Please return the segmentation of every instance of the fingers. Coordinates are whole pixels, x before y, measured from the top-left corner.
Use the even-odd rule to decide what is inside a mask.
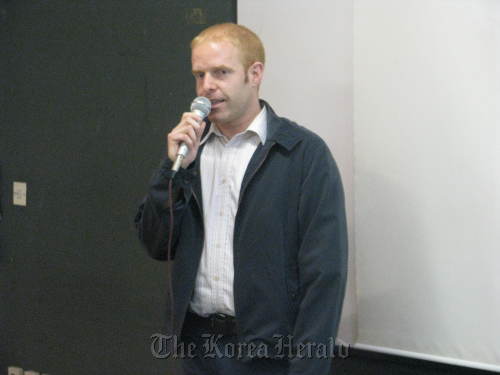
[[[179,123],[167,136],[167,146],[169,158],[173,160],[176,156],[178,148],[183,141],[189,147],[189,155],[188,159],[192,159],[196,154],[206,124],[205,122],[199,123],[201,119],[199,116],[190,112],[188,113],[184,113]]]
[[[195,145],[201,136],[201,125],[192,117],[185,117],[179,124],[179,125],[174,128],[171,133],[173,140],[183,141],[191,147]]]
[[[203,135],[206,126],[206,122],[204,121],[200,122],[202,123],[197,123],[196,126],[195,131],[197,138],[198,142],[202,140],[201,139]]]
[[[182,121],[181,119],[180,127],[187,127],[192,129],[195,131],[195,135],[198,131],[199,133],[201,119],[197,116],[190,113],[184,115]]]

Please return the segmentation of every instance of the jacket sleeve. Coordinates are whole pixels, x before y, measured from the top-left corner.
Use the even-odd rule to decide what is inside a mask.
[[[148,193],[142,202],[139,208],[134,221],[138,234],[139,238],[146,248],[151,257],[158,260],[167,260],[167,251],[169,231],[170,214],[169,203],[169,183],[174,173],[171,171],[172,163],[168,158],[163,160],[159,168],[154,174],[151,180]],[[173,199],[174,224],[172,242],[172,252],[171,256],[173,259],[182,221],[183,215],[191,197],[191,184],[194,177],[194,172],[190,169],[181,169],[175,174],[172,185]]]
[[[298,356],[290,360],[290,375],[326,375],[331,373],[331,360],[330,355],[335,341],[342,309],[346,283],[348,250],[344,195],[340,174],[327,146],[321,139],[317,138],[306,150],[299,207],[299,246],[298,257],[300,288],[298,312],[295,323],[293,337]],[[306,350],[308,344],[312,350]]]

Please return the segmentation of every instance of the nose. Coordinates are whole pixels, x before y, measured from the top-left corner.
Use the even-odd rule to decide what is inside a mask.
[[[204,93],[208,93],[214,91],[216,87],[215,85],[215,81],[212,76],[208,73],[206,73],[203,78],[203,79],[201,83],[201,89],[202,89]]]

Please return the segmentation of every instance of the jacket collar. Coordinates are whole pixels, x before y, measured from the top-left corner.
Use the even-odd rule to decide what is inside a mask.
[[[266,144],[269,142],[274,142],[282,146],[289,152],[301,139],[297,132],[292,130],[288,121],[278,116],[267,102],[263,100],[260,100],[261,107],[265,105],[267,112],[267,127]],[[210,131],[211,127],[211,123],[207,122],[207,125],[201,139],[206,137]]]
[[[269,104],[263,100],[260,100],[261,106],[265,106],[267,111],[267,135],[265,145],[259,144],[248,165],[242,184],[243,191],[253,173],[259,166],[275,143],[283,147],[288,151],[292,150],[293,148],[301,139],[298,132],[291,126],[289,121],[276,115],[276,114]],[[194,175],[199,178],[194,178],[193,190],[198,198],[200,212],[203,218],[202,187],[201,188],[200,160],[202,151],[207,142],[201,144],[196,157],[194,165]],[[201,139],[209,133],[210,125],[208,122]]]
[[[300,140],[299,135],[294,131],[290,127],[289,123],[284,119],[278,116],[267,102],[263,100],[260,100],[261,105],[265,106],[267,110],[267,139],[266,143],[274,141],[275,142],[283,147],[289,152]]]

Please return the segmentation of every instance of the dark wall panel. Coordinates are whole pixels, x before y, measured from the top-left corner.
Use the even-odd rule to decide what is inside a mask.
[[[137,241],[132,222],[136,208],[147,188],[148,179],[164,153],[165,133],[175,125],[194,97],[194,83],[190,73],[189,40],[208,24],[235,20],[237,2],[226,0],[197,1],[149,0],[92,0],[75,2],[64,0],[0,0],[0,160],[2,220],[0,226],[0,374],[10,364],[58,375],[69,374],[164,374],[167,365],[150,354],[150,335],[161,330],[164,323],[165,305],[166,265],[149,259]],[[27,182],[27,207],[12,205],[12,181]]]

